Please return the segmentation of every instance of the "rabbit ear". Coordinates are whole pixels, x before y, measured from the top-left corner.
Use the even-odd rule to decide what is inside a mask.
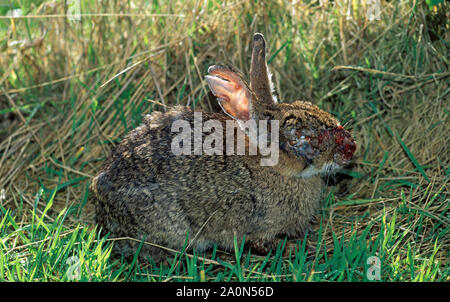
[[[259,33],[255,33],[253,39],[253,46],[251,63],[250,72],[250,86],[252,90],[256,95],[259,102],[267,104],[276,103],[276,99],[272,96],[273,86],[271,80],[271,76],[266,63],[266,51],[265,40],[263,35]]]
[[[224,111],[226,113],[234,119],[239,120],[246,121],[251,118],[251,103],[253,95],[246,83],[242,79],[241,77],[229,68],[221,65],[214,65],[209,67],[208,71],[209,75],[206,75],[205,78],[212,92],[217,98],[221,107]]]

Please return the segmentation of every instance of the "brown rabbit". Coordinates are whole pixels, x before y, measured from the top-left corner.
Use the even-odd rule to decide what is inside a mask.
[[[272,247],[278,236],[285,235],[292,236],[302,234],[309,226],[313,214],[318,206],[322,184],[321,175],[333,172],[350,161],[356,148],[353,138],[334,117],[308,102],[278,103],[272,94],[272,86],[265,58],[265,38],[257,32],[254,36],[249,87],[238,73],[227,67],[216,65],[210,67],[206,81],[225,113],[195,112],[189,108],[178,106],[165,113],[155,112],[146,116],[143,124],[129,133],[117,147],[101,171],[92,181],[91,188],[97,200],[96,217],[99,226],[113,237],[130,237],[138,240],[117,240],[114,245],[114,250],[126,256],[133,256],[142,240],[175,250],[182,250],[188,237],[190,249],[204,250],[216,244],[225,249],[232,249],[235,235],[239,243],[244,235],[249,245],[257,247]],[[213,140],[214,155],[202,153],[195,145],[195,139],[209,140],[214,127],[216,134],[222,135],[234,144],[243,136],[246,150],[257,145],[256,153],[247,152],[243,155],[233,154],[220,150],[220,139]],[[275,144],[276,161],[262,163],[270,156],[261,151],[265,145],[260,143],[260,130],[250,131],[251,122],[270,121],[268,134],[265,143]],[[165,250],[154,246],[143,244],[139,257],[144,260],[148,255],[158,262],[166,256]],[[238,130],[225,128],[229,121],[236,121]],[[196,128],[200,115],[204,126],[200,133]],[[180,128],[188,135],[180,140]],[[215,126],[205,131],[208,122]],[[182,152],[175,152],[174,146],[182,148]],[[191,148],[193,142],[195,151],[189,153]]]

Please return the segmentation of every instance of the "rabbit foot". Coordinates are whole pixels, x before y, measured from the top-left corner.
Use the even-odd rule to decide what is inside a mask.
[[[317,247],[312,245],[310,240],[307,240],[306,242],[304,251],[301,250],[302,242],[294,241],[290,241],[286,242],[286,244],[285,248],[283,252],[283,257],[289,257],[289,255],[291,255],[295,258],[298,253],[306,253],[307,256],[306,256],[308,260],[310,260],[314,259],[317,249],[315,248]]]
[[[298,249],[297,246],[296,242],[287,241],[285,245],[285,247],[283,251],[283,257],[289,257],[290,253],[291,254],[295,255]]]
[[[267,255],[270,251],[275,252],[277,248],[284,240],[285,239],[276,239],[269,241],[265,241],[259,240],[251,242],[250,246],[251,250],[260,255]],[[289,256],[291,249],[295,254],[296,248],[296,243],[288,241],[287,241],[284,248],[283,253],[283,257],[285,257]]]
[[[257,254],[261,255],[265,255],[267,254],[277,246],[275,243],[276,240],[272,241],[268,241],[256,240],[257,241],[252,241],[249,247],[251,250]]]

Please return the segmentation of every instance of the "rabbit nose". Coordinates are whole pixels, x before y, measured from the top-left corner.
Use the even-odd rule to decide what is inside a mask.
[[[345,163],[351,160],[356,149],[356,145],[352,136],[352,135],[341,126],[336,127],[333,131],[334,141],[336,145],[336,151],[339,156],[338,157],[342,159],[344,163]]]
[[[353,139],[352,138],[350,139],[346,138],[345,140],[344,138],[344,148],[343,153],[345,158],[349,160],[352,158],[354,153],[356,149],[356,145]]]
[[[353,139],[347,131],[346,135],[347,134],[343,139],[341,144],[339,144],[338,149],[339,152],[346,161],[350,161],[351,160],[356,149],[356,145]]]

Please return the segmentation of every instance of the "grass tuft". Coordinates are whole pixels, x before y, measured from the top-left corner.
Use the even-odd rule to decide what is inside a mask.
[[[0,280],[11,281],[377,281],[449,281],[449,210],[448,195],[450,171],[448,123],[449,119],[449,3],[445,1],[381,1],[379,18],[370,20],[366,1],[326,1],[168,1],[131,1],[126,2],[80,1],[81,20],[71,20],[63,1],[18,1],[0,7]],[[227,63],[249,74],[251,37],[254,32],[262,32],[268,41],[269,61],[278,98],[282,101],[309,100],[336,116],[348,128],[352,128],[358,147],[354,164],[329,179],[315,229],[316,235],[291,241],[297,248],[283,257],[286,241],[266,256],[253,255],[237,241],[233,252],[225,252],[216,247],[204,254],[193,252],[177,254],[165,264],[130,262],[110,256],[115,238],[101,237],[94,221],[94,207],[87,187],[115,144],[142,121],[142,115],[177,104],[208,110],[212,108],[203,78],[210,64]],[[12,13],[21,15],[12,19]]]

